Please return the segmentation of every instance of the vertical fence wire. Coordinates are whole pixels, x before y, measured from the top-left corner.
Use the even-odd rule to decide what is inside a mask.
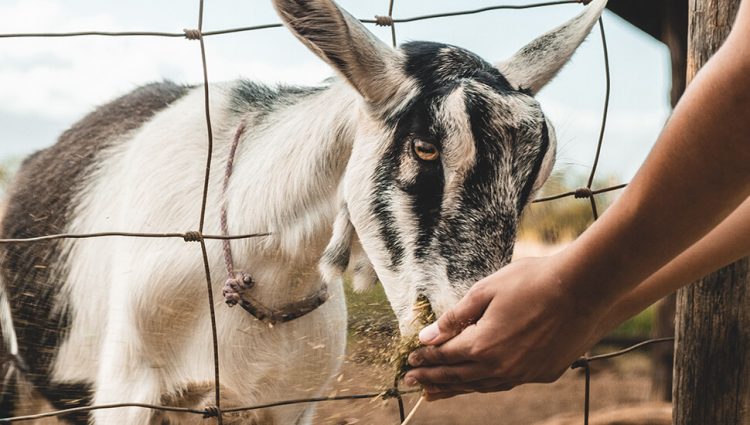
[[[201,58],[207,140],[207,153],[198,230],[179,233],[102,232],[85,234],[67,234],[45,235],[22,239],[0,239],[0,245],[12,243],[30,243],[66,238],[75,239],[113,236],[162,238],[181,237],[187,242],[200,242],[205,275],[212,334],[214,377],[214,391],[215,405],[200,409],[195,409],[137,403],[122,403],[74,408],[39,414],[0,419],[0,423],[11,423],[81,412],[124,407],[138,407],[162,411],[196,414],[216,418],[218,425],[223,424],[223,414],[241,412],[294,404],[375,398],[397,398],[400,418],[404,421],[404,406],[401,395],[415,393],[420,390],[399,391],[397,381],[392,388],[385,391],[363,394],[288,400],[265,404],[225,409],[221,409],[221,389],[218,340],[209,257],[205,242],[207,238],[228,240],[251,238],[270,234],[260,233],[237,235],[204,235],[214,141],[210,113],[210,93],[205,43],[205,36],[225,34],[279,27],[278,23],[203,32],[204,14],[204,0],[199,0],[198,26],[195,30],[187,29],[180,33],[141,31],[115,32],[99,31],[88,31],[61,33],[24,33],[0,34],[0,38],[35,37],[69,37],[93,35],[104,36],[132,36],[185,37],[199,42]],[[590,198],[594,219],[598,218],[595,195],[621,189],[625,184],[594,190],[592,188],[602,148],[606,127],[610,96],[611,82],[609,58],[603,21],[600,17],[599,21],[606,78],[606,88],[601,127],[594,160],[587,184],[583,189],[537,199],[533,202],[545,202],[567,197]],[[590,0],[575,0],[557,1],[519,5],[499,5],[476,9],[441,13],[397,19],[392,16],[396,0],[388,0],[388,16],[376,16],[374,20],[362,18],[362,22],[391,27],[391,39],[393,47],[397,46],[395,23],[402,23],[472,14],[504,9],[524,9],[574,3],[588,3]],[[585,372],[584,423],[588,425],[590,390],[590,362],[605,358],[616,357],[653,343],[673,341],[673,338],[662,338],[647,341],[617,352],[582,359],[573,364],[572,368],[583,367]]]
[[[395,24],[393,21],[393,16],[394,4],[395,0],[389,0],[388,12],[388,16],[390,19],[391,23],[390,27],[391,29],[392,43],[393,48],[397,48],[397,39],[396,35]]]
[[[610,70],[608,49],[603,21],[600,16],[599,24],[603,54],[603,58],[605,69],[606,86],[605,91],[605,98],[602,116],[599,138],[597,143],[595,156],[590,175],[586,187],[589,197],[592,209],[594,220],[597,220],[599,216],[595,196],[591,191],[599,161],[606,129],[609,107],[611,88],[611,75]]]
[[[200,50],[203,79],[205,117],[207,136],[207,152],[198,232],[201,236],[199,240],[206,281],[207,299],[209,310],[211,328],[212,348],[214,375],[214,408],[209,410],[211,414],[215,413],[218,425],[223,425],[223,416],[221,410],[221,395],[219,349],[213,291],[209,258],[205,241],[202,236],[204,230],[213,153],[213,133],[210,110],[210,92],[205,45],[205,41],[202,33],[204,20],[204,0],[199,0],[198,26],[197,31]]]

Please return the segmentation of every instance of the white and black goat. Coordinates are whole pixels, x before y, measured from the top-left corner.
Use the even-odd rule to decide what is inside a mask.
[[[219,234],[223,169],[238,127],[244,126],[227,191],[229,232],[235,234],[270,230],[271,237],[232,241],[236,268],[250,272],[256,285],[246,291],[268,306],[288,305],[328,284],[328,300],[304,317],[270,327],[238,308],[216,307],[224,407],[319,395],[340,366],[345,349],[346,315],[341,273],[351,266],[358,287],[381,281],[404,334],[413,333],[412,306],[419,295],[427,296],[438,315],[454,304],[474,282],[509,262],[521,211],[549,174],[556,156],[554,131],[533,96],[563,67],[599,17],[607,0],[594,0],[579,17],[533,41],[508,60],[494,66],[463,48],[431,42],[412,42],[392,50],[331,0],[274,0],[274,4],[288,29],[342,77],[318,88],[269,87],[247,81],[211,85],[211,106],[216,141],[205,232]],[[211,404],[213,373],[211,333],[200,253],[194,245],[171,239],[99,238],[82,241],[63,240],[3,246],[1,315],[6,358],[0,416],[16,414],[30,393],[46,399],[55,408],[118,402],[166,403],[199,408]],[[55,145],[25,160],[8,200],[1,233],[3,238],[19,238],[66,232],[85,233],[114,229],[145,232],[182,231],[197,228],[206,146],[202,88],[161,83],[144,86],[100,108],[66,131]],[[67,422],[106,424],[191,423],[201,418],[164,416],[145,409],[123,408],[66,417]],[[234,419],[239,423],[310,424],[313,406],[293,405]],[[221,243],[206,241],[214,282],[224,282]],[[223,288],[217,284],[214,295],[220,300]],[[25,381],[33,390],[19,390]]]

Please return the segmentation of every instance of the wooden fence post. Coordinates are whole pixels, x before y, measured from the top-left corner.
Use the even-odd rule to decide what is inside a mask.
[[[673,396],[674,401],[673,422],[677,425],[729,425],[750,424],[750,259],[745,259],[722,269],[679,291],[677,299],[676,347]],[[700,68],[720,46],[728,35],[741,0],[690,0],[688,56],[688,82],[692,79]]]

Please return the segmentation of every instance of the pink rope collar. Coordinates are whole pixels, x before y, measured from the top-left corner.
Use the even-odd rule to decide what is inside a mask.
[[[301,317],[315,310],[323,304],[329,297],[326,284],[322,283],[320,288],[316,292],[309,295],[300,300],[289,303],[277,308],[269,308],[251,294],[251,289],[256,285],[250,273],[234,270],[232,250],[229,239],[223,239],[223,252],[227,275],[223,290],[223,294],[226,304],[231,307],[238,304],[246,311],[259,320],[270,325],[287,322]],[[236,130],[227,160],[223,184],[223,199],[220,214],[221,235],[228,236],[227,212],[228,202],[227,192],[230,178],[232,174],[235,154],[240,141],[246,129],[246,125],[243,120]]]

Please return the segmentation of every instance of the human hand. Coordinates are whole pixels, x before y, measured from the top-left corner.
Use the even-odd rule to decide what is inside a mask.
[[[410,385],[422,384],[428,400],[435,400],[469,392],[490,392],[508,390],[520,384],[534,382],[553,382],[583,353],[598,339],[600,332],[595,327],[606,310],[604,303],[585,299],[565,287],[557,270],[559,260],[556,256],[518,260],[475,284],[462,300],[437,321],[420,332],[420,341],[427,346],[412,353],[408,362],[416,368],[405,374],[405,382]]]

